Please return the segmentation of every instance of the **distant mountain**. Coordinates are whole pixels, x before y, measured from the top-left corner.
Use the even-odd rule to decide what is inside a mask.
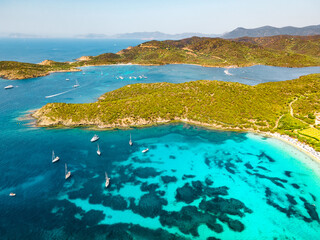
[[[113,35],[97,34],[89,33],[91,34],[79,35],[74,36],[77,38],[92,38],[96,39],[101,38],[101,39],[105,38],[112,39],[131,39],[152,40],[178,40],[195,36],[202,37],[217,37],[222,35],[214,34],[190,33],[172,34],[168,34],[156,31],[157,32],[140,32],[126,33]]]
[[[90,33],[88,34],[77,35],[73,36],[76,38],[85,39],[107,39],[112,37],[104,34],[98,34]]]
[[[42,36],[33,34],[17,33],[9,33],[11,34],[2,35],[2,37],[15,38],[42,38],[46,36]]]
[[[217,37],[222,35],[214,34],[192,33],[171,34],[168,34],[156,31],[157,32],[138,32],[130,33],[118,34],[113,36],[114,38],[123,39],[134,39],[153,40],[177,40],[191,37],[195,36],[202,37]]]
[[[301,36],[316,35],[320,35],[320,25],[315,25],[311,26],[301,27],[302,28],[287,26],[289,27],[278,28],[270,26],[266,26],[252,29],[248,29],[239,27],[232,31],[224,34],[220,37],[225,38],[230,38],[251,37],[263,37],[267,36],[284,35],[297,35]]]

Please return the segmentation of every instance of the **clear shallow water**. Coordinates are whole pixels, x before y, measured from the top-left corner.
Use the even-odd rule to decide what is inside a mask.
[[[260,66],[228,70],[232,75],[225,74],[224,69],[184,65],[161,66],[153,67],[128,65],[83,68],[85,73],[56,73],[46,77],[13,82],[5,80],[0,81],[0,239],[92,239],[100,237],[110,239],[125,239],[130,237],[153,239],[169,239],[173,233],[176,238],[203,239],[214,237],[221,239],[317,239],[320,226],[318,219],[320,204],[320,172],[319,165],[294,148],[280,141],[251,134],[213,131],[186,125],[172,125],[126,131],[119,130],[99,132],[102,157],[96,156],[96,143],[89,143],[94,132],[84,129],[46,129],[29,126],[30,120],[20,119],[28,110],[40,107],[48,102],[93,102],[102,94],[128,84],[140,82],[157,82],[164,81],[176,83],[201,79],[213,79],[241,82],[252,85],[262,82],[291,79],[307,73],[320,72],[320,68],[289,69]],[[72,176],[69,181],[64,180],[64,163],[68,163]],[[104,174],[106,170],[111,179],[110,188],[104,189]],[[57,164],[51,164],[51,153],[53,149],[61,159]],[[3,89],[8,83],[19,87],[9,90]],[[70,90],[71,91],[53,98],[44,97]],[[130,132],[133,138],[134,144],[131,148],[128,143]],[[129,80],[129,76],[143,76],[148,78]],[[80,88],[71,88],[77,78]],[[13,199],[7,195],[12,191],[18,195]],[[140,152],[147,147],[151,150],[144,155]],[[116,78],[123,75],[123,80]]]

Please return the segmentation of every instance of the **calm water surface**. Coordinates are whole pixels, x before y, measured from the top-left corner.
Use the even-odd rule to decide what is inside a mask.
[[[206,239],[213,237],[220,239],[317,239],[319,235],[320,181],[320,167],[307,156],[294,148],[276,139],[266,138],[255,134],[215,131],[183,124],[162,126],[142,129],[104,131],[98,132],[100,148],[103,154],[99,157],[96,153],[97,144],[89,142],[95,132],[84,129],[54,129],[36,128],[31,125],[33,121],[23,118],[29,110],[38,108],[49,102],[94,102],[102,94],[128,84],[147,82],[169,82],[176,83],[201,79],[232,81],[253,85],[264,82],[291,79],[309,73],[320,72],[320,68],[309,68],[291,69],[259,66],[229,70],[229,76],[220,68],[208,68],[186,65],[158,66],[153,67],[126,65],[83,68],[83,72],[56,73],[46,77],[17,81],[0,80],[0,239],[99,239]],[[69,180],[64,179],[64,162],[73,174]],[[109,189],[104,188],[105,170],[111,179]],[[61,160],[54,164],[50,163],[53,149]],[[12,83],[16,88],[4,91],[3,87]],[[135,144],[130,147],[128,143],[130,133]],[[79,81],[80,87],[73,89],[74,80]],[[9,192],[16,192],[16,197],[9,197]],[[113,45],[105,47],[107,51],[112,51]],[[146,154],[140,152],[146,148],[151,149]],[[54,97],[44,98],[62,93]]]

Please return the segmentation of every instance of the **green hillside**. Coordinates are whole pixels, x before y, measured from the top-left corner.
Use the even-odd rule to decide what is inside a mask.
[[[204,66],[219,67],[225,67],[230,66],[239,67],[257,65],[265,65],[285,67],[297,67],[320,66],[320,36],[309,37],[293,36],[277,36],[275,37],[253,38],[245,38],[230,40],[215,38],[204,38],[196,37],[175,41],[171,40],[165,41],[152,41],[146,42],[134,47],[130,47],[117,53],[106,53],[96,56],[81,57],[81,60],[71,63],[62,63],[51,61],[46,61],[44,65],[16,62],[0,61],[0,76],[9,79],[22,79],[43,76],[55,71],[75,71],[77,67],[95,65],[106,65],[124,63],[129,63],[151,65],[174,64],[196,64]]]
[[[253,86],[238,83],[215,81],[197,81],[178,84],[164,83],[142,84],[129,85],[102,95],[97,103],[81,104],[49,103],[34,114],[39,126],[98,126],[102,128],[108,128],[138,126],[175,121],[189,122],[223,129],[273,131],[286,132],[292,135],[305,128],[309,127],[308,123],[290,115],[290,103],[294,101],[293,109],[299,108],[296,114],[307,119],[314,124],[314,115],[320,112],[320,108],[311,106],[319,105],[319,97],[314,101],[308,101],[308,105],[299,101],[307,96],[319,96],[320,84],[320,74],[313,74],[289,81],[265,83]]]

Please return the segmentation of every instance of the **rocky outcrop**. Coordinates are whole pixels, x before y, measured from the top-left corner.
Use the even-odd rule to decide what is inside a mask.
[[[90,56],[80,56],[82,57],[75,59],[78,61],[88,61],[92,59],[92,57]]]

